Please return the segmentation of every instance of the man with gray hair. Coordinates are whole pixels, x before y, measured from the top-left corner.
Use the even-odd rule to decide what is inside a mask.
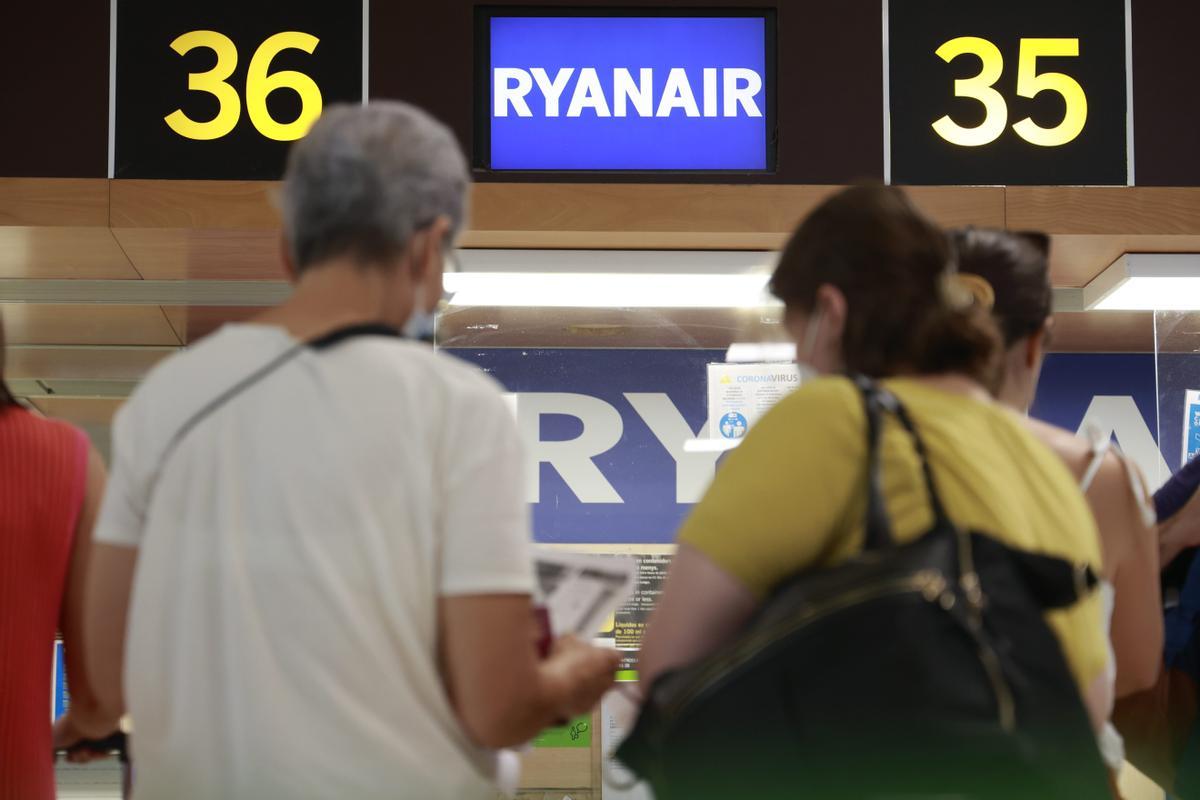
[[[289,300],[247,324],[230,325],[155,369],[115,418],[113,472],[96,529],[87,636],[88,668],[104,708],[132,715],[136,798],[492,798],[500,748],[521,743],[550,723],[589,710],[612,680],[617,654],[570,640],[559,641],[545,660],[536,653],[530,597],[533,585],[516,428],[495,384],[476,369],[401,337],[441,299],[442,258],[463,222],[468,180],[465,162],[449,130],[420,111],[398,102],[330,108],[290,154],[281,196],[287,268],[296,286]]]

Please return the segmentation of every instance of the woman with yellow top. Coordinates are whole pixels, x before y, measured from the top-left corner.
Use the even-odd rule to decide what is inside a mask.
[[[678,535],[678,550],[641,651],[640,674],[645,687],[667,670],[693,663],[729,644],[775,587],[802,572],[832,567],[862,551],[864,531],[867,451],[865,412],[857,386],[839,373],[879,377],[907,410],[925,442],[934,479],[950,518],[962,528],[985,531],[1013,548],[1101,568],[1100,545],[1092,515],[1070,472],[989,392],[998,384],[1002,344],[985,306],[972,300],[963,280],[956,280],[951,247],[944,233],[918,213],[899,189],[862,185],[836,194],[808,217],[784,249],[770,286],[786,306],[785,325],[797,342],[800,362],[825,377],[810,380],[770,411],[730,456]],[[1108,646],[1102,629],[1100,599],[1094,592],[1072,606],[1047,616],[1096,728],[1104,721]],[[896,538],[903,544],[928,531],[934,519],[912,440],[893,419],[885,419],[880,450],[885,504]]]

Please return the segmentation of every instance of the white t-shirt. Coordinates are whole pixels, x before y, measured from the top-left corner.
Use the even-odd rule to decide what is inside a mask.
[[[200,407],[296,344],[281,327],[232,325],[155,369],[117,416],[113,429],[114,465],[95,535],[98,542],[139,547],[126,650],[125,692],[134,727],[135,795],[140,798],[494,798],[494,754],[472,746],[452,711],[436,666],[436,612],[438,596],[531,592],[533,585],[520,449],[513,420],[495,383],[476,369],[417,344],[377,335],[349,339],[324,350],[307,349],[203,419],[173,450],[155,483],[154,471],[169,440]]]

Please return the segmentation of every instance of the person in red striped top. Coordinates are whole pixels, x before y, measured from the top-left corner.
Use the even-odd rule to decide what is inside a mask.
[[[84,588],[93,524],[106,479],[103,463],[83,432],[65,422],[43,418],[19,405],[3,380],[4,340],[0,326],[0,800],[49,800],[55,797],[54,751],[111,734],[118,721],[101,713],[83,662],[82,629]],[[51,726],[52,665],[55,637],[62,632],[71,700],[69,711]]]

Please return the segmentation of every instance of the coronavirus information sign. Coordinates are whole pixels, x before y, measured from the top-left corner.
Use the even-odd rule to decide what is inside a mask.
[[[772,19],[763,13],[722,16],[619,16],[573,15],[538,16],[486,8],[476,26],[483,39],[476,71],[481,79],[477,103],[477,168],[501,171],[767,171],[772,169]]]

